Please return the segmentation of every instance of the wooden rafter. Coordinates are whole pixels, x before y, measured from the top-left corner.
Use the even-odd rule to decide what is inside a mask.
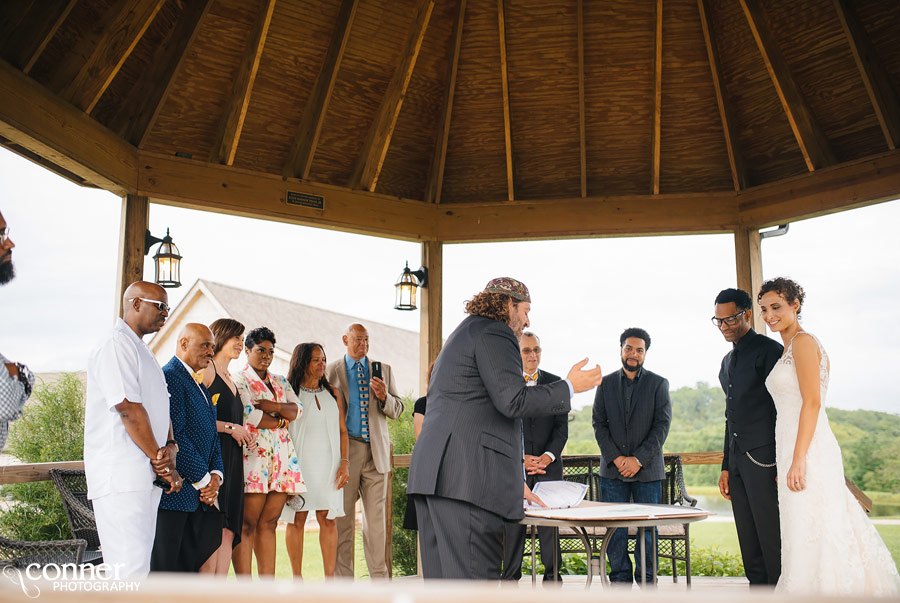
[[[661,127],[662,83],[662,42],[663,0],[656,0],[655,47],[654,76],[653,128],[651,142],[652,151],[651,170],[651,186],[652,194],[658,195],[660,191],[660,165],[661,143],[660,137]]]
[[[508,199],[511,201],[515,199],[514,184],[513,156],[512,151],[510,110],[506,44],[504,0],[497,0],[499,33],[501,81],[503,108],[506,165],[508,192]]]
[[[457,0],[457,10],[451,40],[451,46],[450,61],[436,140],[435,149],[430,172],[426,188],[425,201],[431,203],[440,203],[447,148],[449,137],[459,58],[461,49],[466,7],[466,0]]]
[[[34,2],[30,7],[28,13],[23,20],[28,26],[18,26],[5,43],[5,47],[13,49],[9,56],[12,64],[21,69],[25,74],[29,73],[37,60],[76,4],[78,0],[50,0],[42,2]]]
[[[119,106],[118,112],[109,121],[108,127],[137,147],[142,147],[148,134],[151,130],[167,98],[172,85],[209,9],[213,0],[198,0],[185,3],[183,10],[166,40],[157,48],[147,73],[136,81]]]
[[[893,150],[900,145],[900,102],[891,82],[888,73],[877,55],[857,14],[853,3],[846,0],[834,0],[835,9],[842,25],[857,66],[889,148]]]
[[[729,100],[725,90],[711,17],[710,8],[707,0],[697,0],[701,25],[703,32],[714,87],[727,150],[734,188],[737,192],[746,188],[746,172],[742,154],[739,145]]]
[[[315,85],[308,99],[301,118],[298,130],[284,166],[283,173],[284,178],[296,178],[307,179],[309,174],[322,127],[352,27],[359,0],[343,0],[325,57]]]
[[[262,0],[252,34],[245,48],[244,54],[232,87],[231,94],[226,105],[226,112],[220,124],[210,157],[210,161],[229,165],[233,163],[250,100],[251,95],[275,6],[276,0]]]
[[[807,105],[786,61],[778,47],[769,27],[759,0],[740,0],[746,18],[796,139],[809,171],[813,171],[836,163],[836,159],[825,136]]]
[[[409,31],[400,56],[400,60],[389,83],[383,100],[373,122],[351,178],[352,187],[371,191],[375,190],[380,173],[407,90],[434,6],[434,0],[419,0]]]
[[[82,112],[4,61],[0,59],[0,136],[93,184],[121,195],[134,191],[137,177],[137,156],[135,148]]]
[[[108,12],[103,20],[103,29],[95,45],[91,47],[86,60],[70,80],[61,87],[60,96],[88,113],[92,111],[166,0],[136,0],[132,2],[120,3]]]
[[[577,0],[577,43],[578,65],[578,89],[579,123],[580,165],[580,188],[582,197],[587,197],[587,172],[586,149],[586,138],[585,95],[584,66],[584,33],[583,10],[583,0]]]

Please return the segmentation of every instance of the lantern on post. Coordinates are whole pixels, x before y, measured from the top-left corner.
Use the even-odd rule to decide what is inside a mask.
[[[154,282],[165,288],[177,288],[181,286],[180,277],[180,262],[182,258],[169,233],[168,227],[166,235],[163,239],[155,237],[147,229],[145,237],[145,255],[149,254],[150,248],[157,243],[161,243],[153,257],[155,270]]]
[[[396,302],[394,308],[398,310],[417,310],[417,288],[427,286],[427,270],[424,266],[415,271],[410,270],[407,262],[404,269],[395,285],[396,289]]]

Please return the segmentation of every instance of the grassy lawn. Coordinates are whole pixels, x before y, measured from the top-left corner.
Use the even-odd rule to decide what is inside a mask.
[[[305,581],[316,581],[324,579],[321,551],[318,539],[318,532],[306,532],[304,540],[303,571],[303,577]],[[277,541],[276,562],[276,579],[292,579],[292,574],[290,562],[285,545],[285,533],[282,529],[276,532]],[[362,534],[358,530],[355,540],[355,562],[354,567],[356,579],[368,578],[368,572],[365,561],[362,545]],[[253,577],[257,579],[256,568],[256,561],[254,556],[253,563]],[[233,566],[228,573],[230,577],[234,577]]]

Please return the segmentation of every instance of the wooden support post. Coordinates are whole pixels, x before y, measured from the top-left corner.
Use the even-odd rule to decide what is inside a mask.
[[[393,475],[394,471],[393,464],[393,445],[391,442],[390,447],[391,468],[388,472],[387,476],[386,491],[386,506],[385,547],[386,545],[385,556],[388,581],[392,579],[392,559],[393,513]]]
[[[437,358],[442,346],[442,252],[443,244],[438,241],[424,241],[422,245],[422,265],[428,269],[428,275],[427,286],[420,290],[420,355],[419,396],[425,395],[427,391],[426,376],[428,365]]]
[[[147,196],[127,195],[123,198],[121,217],[119,253],[117,271],[119,287],[116,293],[116,317],[122,316],[122,297],[126,288],[132,283],[143,279],[143,272],[145,252],[145,235],[149,225],[149,200]]]
[[[756,295],[762,283],[762,263],[759,228],[740,228],[735,231],[735,249],[737,280],[738,287],[748,292],[755,303]],[[758,333],[765,334],[765,324],[758,309],[754,307],[751,325]]]

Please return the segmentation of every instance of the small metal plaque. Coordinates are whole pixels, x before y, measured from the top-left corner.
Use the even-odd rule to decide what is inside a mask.
[[[286,191],[286,202],[289,204],[297,205],[321,210],[324,209],[324,197],[310,194],[291,191]]]

